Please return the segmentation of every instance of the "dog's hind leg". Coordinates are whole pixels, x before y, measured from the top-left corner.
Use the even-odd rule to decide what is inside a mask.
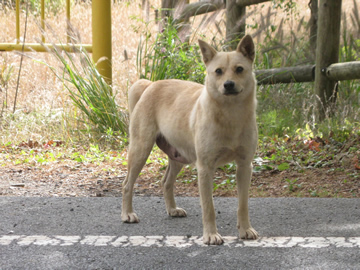
[[[176,161],[169,158],[168,166],[166,170],[165,174],[162,180],[162,184],[167,213],[171,216],[174,217],[184,217],[187,215],[185,210],[181,208],[176,207],[176,203],[175,201],[173,189],[174,189],[174,183],[178,174],[182,168],[184,164],[181,163]]]
[[[149,135],[149,138],[145,140],[137,138],[131,137],[128,155],[128,173],[125,180],[123,184],[123,188],[122,192],[123,196],[122,201],[122,212],[121,217],[123,222],[128,223],[136,223],[140,221],[137,216],[133,210],[132,202],[133,192],[133,188],[134,184],[146,161],[151,151],[155,141],[155,133],[154,136]]]

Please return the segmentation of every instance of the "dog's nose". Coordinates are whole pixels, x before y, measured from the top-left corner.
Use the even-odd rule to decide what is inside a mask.
[[[230,91],[234,90],[235,84],[233,81],[228,80],[224,83],[224,87],[226,91]]]

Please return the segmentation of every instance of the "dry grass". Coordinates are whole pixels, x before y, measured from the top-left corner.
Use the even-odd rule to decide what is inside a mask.
[[[16,88],[17,76],[19,71],[20,55],[13,52],[0,52],[0,71],[6,72],[12,67],[11,77],[5,86],[3,83],[0,93],[1,107],[7,93],[7,102],[4,113],[0,119],[0,144],[10,142],[17,142],[30,139],[41,141],[51,138],[56,139],[68,140],[75,134],[70,134],[67,126],[74,126],[78,124],[73,119],[79,114],[73,107],[68,93],[63,84],[46,66],[25,57],[22,68],[18,95],[16,107],[15,118],[6,112],[12,112]],[[144,23],[140,20],[146,20],[146,13],[141,7],[141,1],[122,1],[112,7],[113,61],[113,85],[117,98],[118,103],[126,107],[126,92],[130,85],[139,78],[136,72],[136,52],[141,32],[144,28]],[[71,23],[79,32],[82,43],[91,43],[91,7],[87,5],[73,5]],[[3,9],[0,13],[0,42],[15,42],[15,11]],[[49,35],[48,40],[52,42],[66,41],[65,32],[66,24],[64,11],[55,16],[50,14],[45,19],[57,35]],[[39,17],[30,14],[26,38],[26,42],[37,42],[42,36],[38,26]],[[204,36],[209,40],[215,35],[221,35],[215,25],[211,24],[201,28],[197,33]],[[52,66],[58,66],[57,62],[52,55],[43,53],[28,53],[34,58],[44,61]],[[250,13],[255,7],[262,12],[255,12],[247,19],[249,23],[260,20],[259,14],[266,14],[268,5],[259,5],[249,9]],[[300,3],[299,8],[300,17],[304,16],[304,21],[308,21],[310,13],[306,3]],[[151,0],[150,19],[154,19],[154,9],[160,7],[160,0]],[[286,15],[278,12],[270,18],[272,23],[280,22]],[[351,12],[353,0],[343,0],[344,12]],[[296,30],[297,25],[294,21],[293,14],[290,14],[289,30]],[[219,14],[216,19],[219,23],[221,32],[225,33],[222,14]],[[159,29],[155,24],[150,24],[151,31],[155,34]],[[194,20],[194,29],[204,19],[200,17]],[[22,29],[25,19],[24,11],[21,15]],[[128,60],[125,59],[124,50],[126,49]],[[133,19],[134,15],[138,19]],[[191,40],[196,41],[196,37]]]
[[[1,134],[0,143],[19,141],[31,139],[41,141],[47,136],[54,136],[58,139],[64,139],[68,136],[65,125],[74,125],[73,117],[79,112],[74,111],[68,92],[64,87],[62,82],[44,65],[25,57],[23,61],[15,117],[16,121],[5,117],[1,120]],[[133,3],[128,6],[124,3],[115,4],[112,10],[113,28],[113,81],[114,93],[117,93],[117,100],[121,105],[126,106],[126,92],[128,88],[137,78],[135,63],[136,50],[138,45],[139,35],[132,30],[131,25],[138,24],[131,16],[138,15],[141,19],[143,12],[138,3]],[[91,43],[91,5],[73,5],[71,23],[78,30],[83,43]],[[13,52],[1,52],[0,69],[6,67],[13,66],[12,74],[7,85],[8,102],[7,107],[10,112],[13,107],[18,71],[19,73],[20,55]],[[14,42],[15,34],[15,11],[0,11],[0,29],[6,29],[0,32],[0,42]],[[50,15],[45,19],[56,34],[46,38],[50,42],[66,42],[66,29],[65,13],[60,13],[56,16]],[[26,42],[37,42],[42,37],[38,25],[39,18],[30,15],[26,37]],[[27,53],[31,57],[47,63],[52,66],[58,66],[57,60],[49,53]],[[126,50],[129,60],[124,62],[124,50]],[[5,88],[0,94],[1,100],[5,99]],[[25,14],[21,13],[21,22],[25,22]]]

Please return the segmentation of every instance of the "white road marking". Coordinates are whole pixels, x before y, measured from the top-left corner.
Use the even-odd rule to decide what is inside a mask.
[[[103,236],[90,235],[84,236],[65,236],[57,235],[53,236],[37,235],[0,235],[0,246],[7,246],[11,245],[28,246],[32,245],[41,246],[67,246],[78,245],[91,246],[132,247],[138,246],[145,247],[166,247],[185,248],[193,246],[198,246],[205,247],[202,241],[202,237],[194,236],[189,237],[183,236]],[[225,246],[243,248],[249,247],[266,248],[290,248],[294,247],[307,248],[325,248],[329,247],[340,248],[360,248],[360,237],[262,237],[257,240],[249,240],[243,241],[237,237],[229,236],[224,236]]]

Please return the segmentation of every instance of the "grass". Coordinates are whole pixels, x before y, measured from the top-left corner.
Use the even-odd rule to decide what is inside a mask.
[[[118,106],[115,100],[112,88],[102,77],[97,70],[95,65],[87,52],[80,48],[77,52],[77,57],[79,57],[80,63],[77,63],[71,53],[56,48],[52,51],[56,57],[63,66],[60,71],[53,67],[50,67],[59,79],[64,80],[64,85],[69,92],[71,100],[84,116],[83,124],[88,127],[86,132],[92,132],[110,135],[118,134],[126,138],[128,131],[128,120],[127,114],[124,109]]]
[[[98,114],[89,108],[98,101],[103,109],[112,108],[111,121],[115,123],[124,114],[116,115],[117,108],[127,109],[126,93],[128,89],[140,76],[154,80],[166,78],[176,78],[187,79],[201,82],[204,76],[204,68],[201,63],[196,41],[199,37],[213,43],[219,50],[224,44],[224,18],[221,12],[214,17],[192,19],[192,33],[188,43],[182,43],[174,28],[168,28],[161,35],[157,35],[158,29],[153,20],[148,18],[139,1],[117,1],[112,10],[113,28],[113,100],[106,95],[106,89],[104,99],[93,99],[100,94],[93,91],[103,82],[96,74],[85,68],[93,65],[87,55],[82,52],[72,55],[61,52],[54,54],[29,53],[30,58],[24,60],[16,112],[12,114],[20,54],[1,52],[0,69],[0,145],[17,147],[22,143],[37,142],[43,145],[50,141],[61,141],[68,151],[52,152],[47,151],[16,153],[21,158],[6,158],[13,164],[44,164],[63,161],[68,159],[79,162],[100,162],[112,154],[101,157],[101,152],[119,151],[126,145],[125,132],[115,133],[122,128],[109,128],[107,124],[95,125],[88,120],[95,116],[94,122],[99,124]],[[315,168],[357,168],[360,154],[356,139],[360,136],[360,81],[340,82],[335,115],[318,124],[314,121],[316,98],[313,94],[313,83],[258,86],[258,103],[259,149],[254,164],[254,171],[261,173],[300,171]],[[261,69],[312,63],[312,59],[308,53],[307,28],[301,11],[307,7],[269,10],[258,5],[256,11],[254,7],[249,8],[248,29],[254,35],[257,48],[256,68]],[[356,1],[343,1],[347,15],[343,21],[341,41],[340,61],[360,60],[360,41],[357,9],[352,9]],[[53,30],[47,33],[47,41],[66,41],[65,11],[60,1],[50,1],[54,3],[53,12],[48,12],[46,20]],[[73,5],[71,22],[78,31],[82,42],[91,44],[91,7],[87,5]],[[0,28],[5,30],[0,32],[0,42],[12,42],[15,36],[15,14],[9,9],[2,9],[0,13]],[[214,184],[214,190],[234,189],[234,164],[229,164],[220,169],[224,173]],[[36,42],[42,37],[38,27],[39,19],[36,7],[33,7],[28,25],[27,42]],[[297,192],[301,181],[296,177],[288,176],[282,183],[290,193]],[[166,159],[155,150],[148,163],[156,163],[162,171],[167,164]],[[183,170],[182,182],[195,183],[197,178],[190,178]],[[87,89],[89,103],[83,103],[80,98],[83,89]],[[349,179],[358,179],[358,170],[349,172]],[[151,12],[160,5],[160,1],[151,1]],[[320,189],[312,188],[309,194],[324,194]],[[335,157],[345,153],[350,157],[339,159]],[[72,63],[77,63],[71,69],[67,69]],[[125,166],[127,161],[118,159]],[[71,72],[78,67],[79,73]],[[57,71],[57,76],[48,67]],[[65,69],[64,75],[58,73]],[[22,12],[21,22],[25,19]],[[63,81],[70,80],[70,84]]]
[[[196,27],[207,20],[199,18],[193,20],[196,36],[191,36],[190,50],[180,43],[179,38],[171,28],[161,36],[156,37],[156,27],[152,20],[146,22],[146,16],[138,3],[120,2],[113,6],[113,25],[118,25],[113,30],[113,56],[113,65],[115,101],[122,108],[127,108],[126,95],[128,87],[140,76],[155,80],[163,78],[175,77],[179,78],[191,69],[198,78],[188,74],[185,79],[202,81],[204,74],[196,45],[197,36],[208,40],[215,36],[213,44],[221,45],[224,33],[224,24],[220,13],[215,19],[218,26],[211,24]],[[266,86],[258,87],[258,117],[260,136],[287,135],[293,136],[299,128],[304,130],[307,124],[317,135],[326,136],[333,134],[340,137],[346,134],[350,122],[358,130],[359,116],[359,98],[360,86],[358,81],[341,82],[339,93],[338,104],[339,109],[333,119],[329,119],[320,125],[314,122],[314,106],[316,99],[313,95],[312,83]],[[36,62],[27,59],[24,64],[24,70],[20,83],[20,89],[16,115],[15,119],[32,119],[25,122],[24,132],[16,132],[13,141],[25,140],[29,137],[38,140],[40,130],[46,130],[45,134],[64,140],[70,140],[74,134],[85,128],[78,120],[80,111],[73,106],[71,98],[62,79],[52,75],[50,70]],[[279,19],[282,9],[263,11],[246,19],[258,43],[257,49],[256,68],[260,69],[294,65],[311,60],[306,57],[307,48],[304,21],[298,14],[301,8],[285,10],[286,20]],[[1,66],[2,74],[1,87],[5,90],[0,93],[2,101],[2,136],[0,142],[6,143],[9,135],[14,133],[11,127],[20,125],[8,122],[13,118],[5,115],[13,105],[14,91],[8,91],[15,86],[19,57],[13,53],[3,53]],[[359,59],[359,44],[356,30],[346,26],[350,20],[356,20],[358,14],[350,9],[348,20],[344,25],[342,39],[341,60],[350,60]],[[82,42],[91,44],[90,25],[82,22],[90,21],[91,9],[89,5],[73,5],[71,22],[79,32]],[[47,21],[54,30],[54,35],[47,33],[47,40],[65,39],[65,23],[60,23],[64,16],[64,10],[47,13]],[[0,20],[0,26],[7,31],[0,33],[0,40],[6,42],[13,35],[10,31],[15,22],[14,13],[6,11]],[[32,43],[39,39],[41,34],[35,22],[40,20],[35,10],[29,19],[27,40]],[[164,74],[164,69],[156,76],[149,73],[154,69],[148,65],[151,58],[163,61],[152,63],[152,66],[168,66],[171,62],[177,65],[171,69],[174,74]],[[56,58],[47,54],[32,53],[31,56],[54,67],[59,66]],[[58,124],[45,128],[38,125],[52,121],[57,117]],[[147,46],[147,51],[138,49]],[[192,56],[196,56],[197,61],[192,61]],[[156,1],[152,3],[155,7],[159,5]],[[142,71],[139,67],[146,67]],[[44,119],[51,115],[51,119]],[[41,118],[36,121],[35,116]],[[349,0],[348,5],[353,4]]]

